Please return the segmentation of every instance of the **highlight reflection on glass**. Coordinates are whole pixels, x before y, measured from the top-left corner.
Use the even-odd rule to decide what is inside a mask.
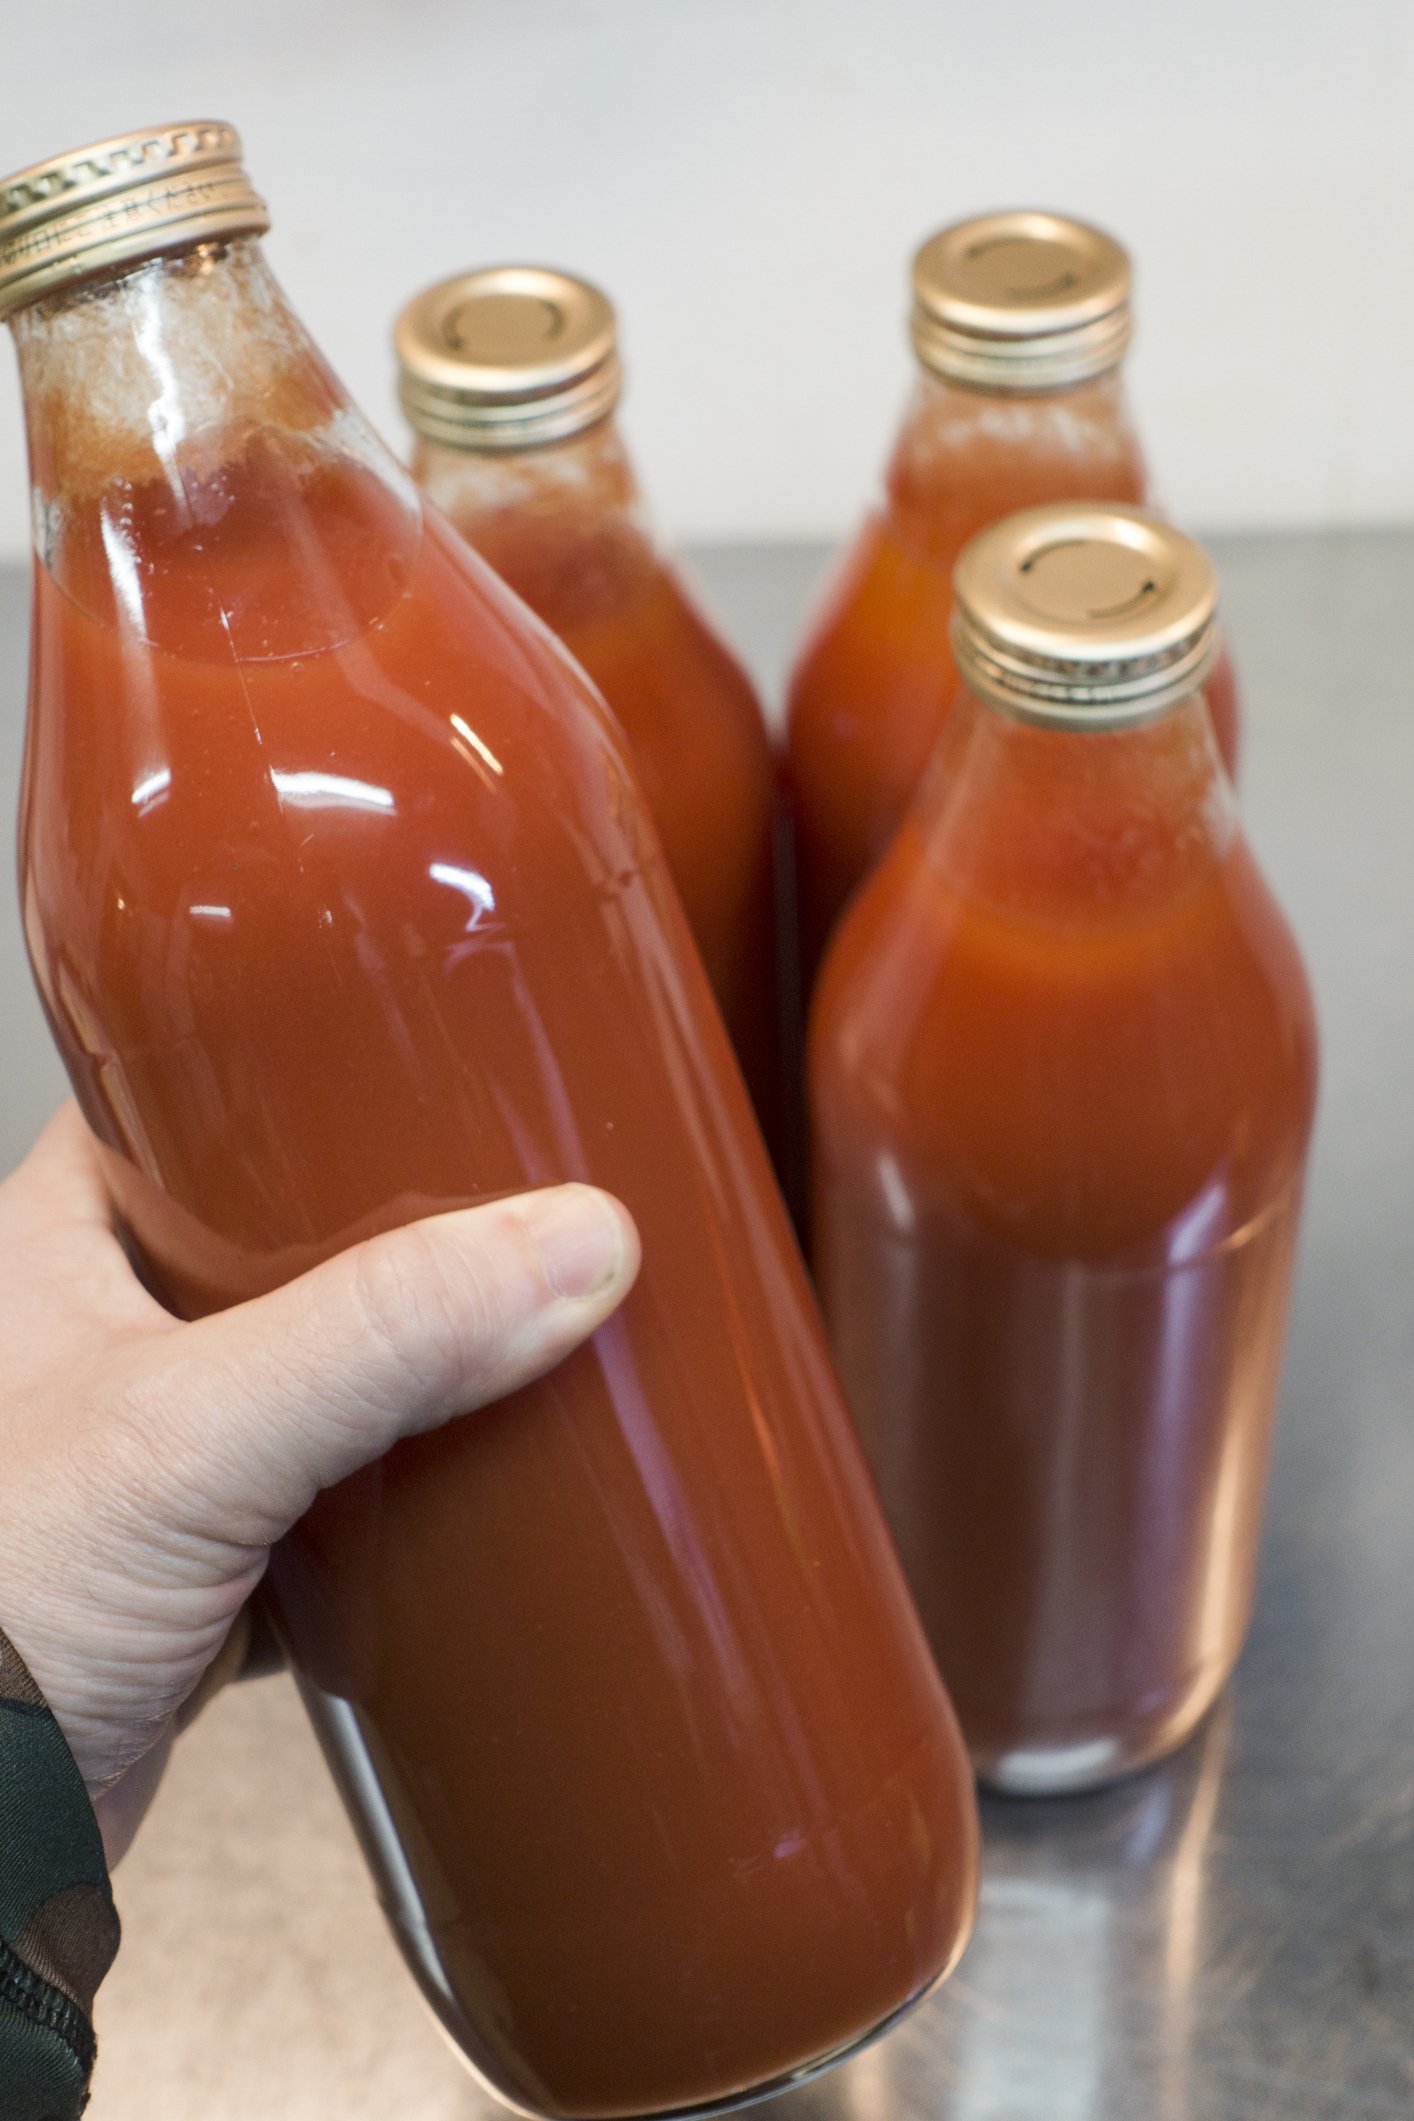
[[[478,872],[442,862],[434,862],[429,867],[428,874],[432,879],[464,894],[472,907],[471,915],[466,924],[466,932],[474,932],[485,917],[495,911],[495,898],[491,884]]]
[[[395,810],[395,800],[391,791],[353,778],[317,771],[284,772],[274,769],[271,779],[283,803],[299,806],[320,807],[339,804],[385,812]]]
[[[459,714],[454,713],[449,716],[450,724],[490,770],[499,776],[503,774],[503,766],[492,751]]]
[[[130,798],[132,806],[140,811],[145,811],[169,790],[172,778],[170,768],[164,767],[147,774],[133,789]]]

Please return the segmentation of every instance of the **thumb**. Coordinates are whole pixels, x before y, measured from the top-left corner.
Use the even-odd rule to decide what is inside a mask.
[[[625,1208],[590,1185],[569,1184],[418,1222],[356,1246],[279,1290],[170,1334],[160,1377],[151,1379],[139,1425],[151,1431],[152,1457],[176,1523],[208,1539],[248,1548],[270,1545],[307,1509],[316,1494],[379,1456],[396,1441],[503,1396],[555,1366],[614,1310],[633,1283],[640,1259],[637,1233]]]

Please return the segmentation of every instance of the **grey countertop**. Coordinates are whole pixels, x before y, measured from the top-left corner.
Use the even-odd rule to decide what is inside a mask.
[[[1321,1115],[1256,1625],[1228,1702],[1171,1765],[1095,1798],[986,1807],[986,1877],[978,1933],[955,1979],[892,2036],[849,2066],[777,2103],[779,2121],[1370,2121],[1414,2113],[1414,1309],[1414,828],[1414,663],[1404,625],[1414,591],[1414,534],[1215,540],[1248,713],[1244,794],[1256,844],[1305,944],[1322,1008],[1325,1065]],[[383,1931],[353,1845],[287,1682],[275,1678],[226,1693],[182,1742],[147,1827],[116,1880],[127,1942],[100,2000],[101,2059],[91,2121],[488,2121],[492,2113],[430,2027]],[[804,547],[700,553],[697,574],[773,696],[822,555]],[[11,889],[0,906],[0,1169],[14,1162],[63,1088],[29,986]],[[0,799],[12,815],[25,649],[25,585],[0,573]]]

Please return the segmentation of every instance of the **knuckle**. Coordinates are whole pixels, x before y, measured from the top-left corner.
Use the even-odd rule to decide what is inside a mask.
[[[505,1308],[498,1283],[478,1249],[453,1245],[417,1224],[363,1247],[356,1262],[354,1292],[362,1323],[396,1373],[410,1379],[421,1392],[439,1399],[464,1388],[485,1371],[505,1328]]]

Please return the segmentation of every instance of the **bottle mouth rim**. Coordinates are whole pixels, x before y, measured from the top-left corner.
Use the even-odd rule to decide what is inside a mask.
[[[1044,726],[1094,731],[1134,726],[1159,717],[1203,688],[1218,657],[1221,637],[1214,618],[1179,657],[1145,659],[1121,658],[1084,665],[1059,662],[1048,668],[1035,660],[1010,656],[955,615],[951,626],[955,663],[966,685],[989,704],[1017,719]]]
[[[243,168],[241,136],[223,120],[197,120],[120,134],[32,165],[0,181],[0,317],[96,273],[209,241],[266,233],[271,215]]]
[[[489,452],[513,451],[568,439],[606,420],[615,409],[622,393],[622,372],[616,355],[573,385],[531,397],[504,398],[447,390],[403,368],[399,371],[398,399],[411,426],[423,439],[466,451]]]
[[[916,303],[911,315],[908,329],[915,354],[923,369],[953,383],[978,390],[1011,394],[1036,394],[1092,380],[1120,366],[1134,337],[1128,301],[1101,317],[1073,327],[1026,334],[983,334],[964,329]]]

